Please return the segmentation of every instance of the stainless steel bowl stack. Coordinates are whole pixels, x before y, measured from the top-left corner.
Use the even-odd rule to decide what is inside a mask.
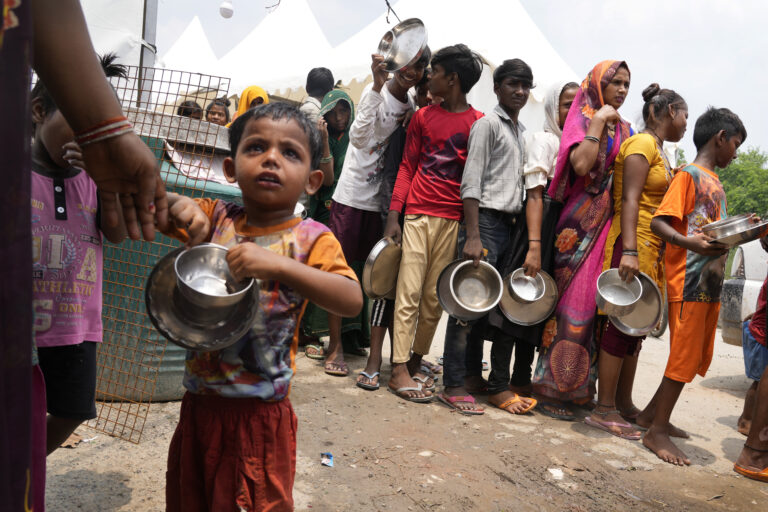
[[[157,263],[148,279],[145,291],[146,309],[152,323],[162,335],[175,344],[187,349],[199,351],[221,350],[237,342],[250,329],[258,312],[259,300],[257,287],[253,278],[239,283],[230,273],[226,260],[227,248],[214,244],[204,244],[187,250],[177,249],[165,256]]]

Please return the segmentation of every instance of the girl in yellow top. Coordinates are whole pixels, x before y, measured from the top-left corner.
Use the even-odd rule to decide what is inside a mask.
[[[604,270],[617,267],[622,278],[629,280],[641,271],[654,280],[661,290],[665,290],[663,258],[663,242],[651,232],[650,222],[672,180],[672,167],[662,149],[663,141],[677,142],[682,139],[687,124],[688,110],[685,100],[673,90],[662,89],[654,82],[643,91],[643,118],[647,128],[623,142],[615,162],[613,184],[614,214],[605,247]],[[609,320],[601,341],[598,362],[598,396],[596,408],[584,421],[590,425],[626,439],[640,440],[641,433],[625,420],[635,421],[639,412],[632,402],[632,389],[642,337],[629,336],[620,332]]]

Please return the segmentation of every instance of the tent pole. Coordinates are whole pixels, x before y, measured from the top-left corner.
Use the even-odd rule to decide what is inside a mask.
[[[155,60],[158,7],[158,0],[144,0],[143,24],[142,29],[142,41],[140,57],[138,82],[139,95],[137,99],[137,107],[148,104],[151,86],[146,91],[144,88],[144,80],[151,84],[153,77]]]

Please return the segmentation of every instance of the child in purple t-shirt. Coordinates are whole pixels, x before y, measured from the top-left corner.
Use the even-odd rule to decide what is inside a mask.
[[[99,201],[96,185],[83,170],[79,147],[74,142],[74,134],[42,82],[38,81],[33,90],[31,106],[34,134],[32,149],[31,203],[31,223],[33,247],[33,304],[35,315],[34,332],[40,366],[45,380],[48,417],[46,441],[48,455],[60,446],[81,422],[95,417],[96,343],[102,341],[101,309],[102,305],[102,234],[110,241],[119,242],[126,236],[123,222],[114,227],[102,226],[99,217]],[[101,61],[107,76],[126,76],[125,67],[113,64],[114,55],[106,55]]]

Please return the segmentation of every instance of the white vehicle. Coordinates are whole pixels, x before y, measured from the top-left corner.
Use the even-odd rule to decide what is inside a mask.
[[[760,239],[740,246],[734,249],[735,252],[729,278],[724,283],[721,298],[721,306],[719,318],[723,341],[729,344],[741,346],[742,336],[742,322],[755,311],[759,291],[768,271],[768,255],[761,245]]]

